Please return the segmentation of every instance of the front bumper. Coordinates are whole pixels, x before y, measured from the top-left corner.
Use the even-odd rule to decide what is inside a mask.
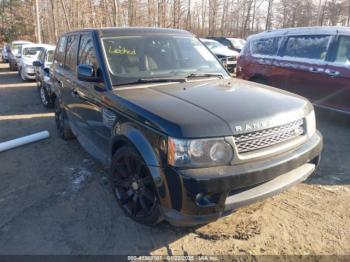
[[[36,79],[36,75],[34,69],[34,68],[26,66],[25,65],[22,69],[25,77],[28,79],[34,80]]]
[[[315,172],[320,159],[323,143],[321,134],[318,131],[312,138],[297,148],[272,158],[268,158],[256,161],[233,166],[181,170],[169,167],[164,171],[167,181],[171,202],[171,207],[163,207],[164,218],[171,223],[175,225],[184,226],[206,223],[214,220],[238,208],[261,200],[276,194],[306,179]]]

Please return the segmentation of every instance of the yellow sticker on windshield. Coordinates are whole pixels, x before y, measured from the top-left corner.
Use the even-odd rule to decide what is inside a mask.
[[[125,55],[136,56],[136,50],[134,49],[130,50],[125,48],[126,47],[120,48],[112,49],[114,48],[110,46],[108,50],[108,53],[112,54]]]

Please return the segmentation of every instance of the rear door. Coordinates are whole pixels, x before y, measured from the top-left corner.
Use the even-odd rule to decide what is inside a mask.
[[[334,50],[331,56],[325,72],[327,79],[328,87],[330,90],[329,94],[316,102],[316,104],[321,106],[334,108],[335,109],[349,113],[350,113],[350,35],[339,35],[334,46]]]
[[[65,69],[64,65],[65,61],[65,57],[67,41],[67,36],[65,35],[59,39],[57,46],[53,63],[52,72],[53,72],[51,75],[54,87],[57,91],[58,95],[62,98],[60,99],[61,103],[61,107],[62,105],[66,110],[66,104],[64,100],[64,90],[65,86],[63,86],[64,79],[65,75]]]
[[[308,98],[313,102],[327,96],[331,90],[328,85],[328,77],[325,73],[327,62],[326,63],[327,52],[332,40],[333,36],[329,35],[293,35],[288,37],[284,45],[283,56],[280,60],[279,66],[284,68],[284,73],[287,78],[287,82],[286,89],[292,92]]]
[[[282,42],[283,38],[279,36],[275,37],[269,37],[254,39],[250,42],[249,46],[249,50],[251,54],[251,57],[248,65],[246,65],[247,69],[253,77],[253,81],[259,82],[263,80],[263,83],[276,87],[280,88],[284,88],[286,80],[285,74],[281,73],[281,71],[275,64],[276,59],[280,46]]]
[[[74,80],[76,76],[77,54],[79,42],[79,34],[72,34],[67,36],[67,41],[65,52],[65,61],[62,70],[63,75],[61,79],[61,87],[63,98],[66,108],[66,112],[74,133],[79,134],[81,130],[83,125],[83,121],[80,117],[78,113],[78,107],[76,98],[73,95],[73,91],[75,88],[75,82]]]

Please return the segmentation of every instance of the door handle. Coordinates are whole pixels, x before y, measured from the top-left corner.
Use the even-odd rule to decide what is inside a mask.
[[[322,68],[310,67],[309,70],[310,72],[315,73],[320,73],[324,72],[324,69]]]
[[[74,89],[71,93],[72,97],[76,98],[80,98],[79,92],[78,91]]]
[[[330,76],[332,77],[336,77],[340,75],[340,72],[339,71],[335,71],[327,69],[326,71],[325,69],[325,73]]]

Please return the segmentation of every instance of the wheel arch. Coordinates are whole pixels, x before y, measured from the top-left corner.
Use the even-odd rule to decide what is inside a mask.
[[[109,154],[107,162],[110,168],[112,162],[113,156],[117,150],[123,146],[129,145],[134,147],[138,152],[148,167],[153,180],[158,192],[158,195],[163,206],[170,206],[169,197],[168,198],[169,193],[167,189],[166,183],[166,179],[162,171],[160,158],[155,151],[146,136],[135,126],[131,123],[126,123],[114,128],[119,130],[115,132],[118,132],[112,138],[110,142],[110,147]]]
[[[124,124],[114,129],[118,129],[117,133],[112,138],[110,144],[109,156],[112,158],[114,154],[121,146],[128,145],[134,146],[140,154],[148,166],[152,166],[159,167],[160,165],[160,160],[148,139],[146,137],[141,131],[131,124]],[[111,163],[111,161],[108,162]]]

